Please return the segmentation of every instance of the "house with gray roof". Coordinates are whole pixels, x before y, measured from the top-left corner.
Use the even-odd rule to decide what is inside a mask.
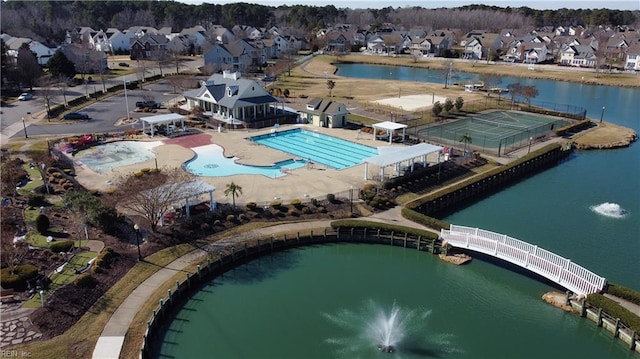
[[[346,126],[347,122],[347,117],[349,113],[344,103],[338,102],[329,99],[313,98],[306,103],[305,109],[301,110],[301,116],[303,120],[318,127],[339,128]]]
[[[214,74],[201,84],[200,88],[184,92],[186,103],[185,109],[190,111],[199,106],[204,111],[204,115],[210,118],[212,122],[223,123],[231,125],[244,125],[255,128],[257,124],[275,120],[286,115],[282,101],[273,96],[256,81],[242,78],[240,72],[223,71],[223,74]]]
[[[568,66],[585,67],[595,67],[597,58],[595,54],[595,50],[592,46],[588,45],[572,45],[564,47],[561,51],[560,65]]]

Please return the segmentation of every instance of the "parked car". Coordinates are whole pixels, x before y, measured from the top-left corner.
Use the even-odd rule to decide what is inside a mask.
[[[267,82],[272,82],[276,80],[277,79],[273,76],[265,76],[262,80],[262,81]]]
[[[72,112],[65,114],[63,118],[66,120],[87,120],[90,118],[88,114],[80,112]]]
[[[159,109],[161,106],[162,105],[158,102],[151,100],[147,100],[149,101],[140,101],[136,102],[136,107],[138,108],[145,109],[143,108],[155,109]]]
[[[22,93],[18,98],[19,101],[25,101],[29,100],[33,98],[33,95],[30,93]]]
[[[131,66],[129,64],[124,62],[120,62],[118,65],[122,67],[127,67]]]

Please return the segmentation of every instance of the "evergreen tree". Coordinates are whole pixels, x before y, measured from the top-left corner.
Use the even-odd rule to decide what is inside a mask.
[[[49,73],[55,78],[59,78],[61,76],[72,78],[75,76],[76,72],[75,66],[73,62],[69,60],[66,56],[62,51],[58,50],[54,54],[47,63],[49,69]]]

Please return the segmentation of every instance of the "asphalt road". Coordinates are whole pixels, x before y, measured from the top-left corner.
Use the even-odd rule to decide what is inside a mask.
[[[166,108],[173,104],[177,98],[183,98],[181,93],[174,93],[167,80],[153,84],[145,85],[143,89],[128,90],[126,95],[123,93],[85,107],[78,111],[89,114],[90,119],[85,121],[62,121],[55,119],[50,122],[45,121],[31,124],[27,128],[27,133],[34,136],[59,135],[78,133],[99,133],[119,131],[134,127],[141,127],[139,121],[133,125],[121,126],[117,125],[118,121],[125,118],[128,112],[131,117],[139,119],[141,117],[151,116],[155,113],[135,112],[135,103],[142,100],[146,97],[162,103],[164,108],[160,112],[166,112]],[[17,133],[11,138],[23,136],[23,133]]]
[[[35,114],[45,110],[44,100],[38,96],[38,88],[34,89],[34,99],[27,101],[17,101],[0,107],[0,128],[4,138],[18,138],[24,136],[23,126],[13,124],[23,121],[28,135],[54,136],[68,134],[122,131],[126,128],[116,125],[117,121],[125,117],[127,113],[127,102],[130,115],[135,118],[153,115],[149,113],[140,113],[134,112],[136,101],[141,101],[145,95],[154,100],[162,103],[165,108],[173,103],[176,98],[182,97],[180,93],[174,93],[174,89],[165,80],[151,85],[144,85],[142,89],[127,90],[127,97],[122,93],[78,110],[90,115],[91,119],[87,121],[60,121],[53,118],[49,123],[45,120],[40,121],[34,118]],[[86,86],[78,86],[66,88],[65,94],[67,101],[73,98],[85,95],[87,91],[99,90],[103,85],[99,80]],[[110,87],[125,81],[136,81],[138,76],[134,73],[125,76],[113,78],[106,80],[106,86]],[[182,63],[181,71],[196,68],[202,66],[202,59]],[[159,73],[159,69],[153,68],[146,68],[146,77]],[[64,103],[64,96],[60,95],[53,99],[54,105]],[[173,71],[171,67],[162,69],[164,74]]]

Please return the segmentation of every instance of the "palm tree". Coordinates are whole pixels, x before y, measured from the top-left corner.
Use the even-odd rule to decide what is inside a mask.
[[[228,197],[230,193],[232,196],[233,205],[234,209],[236,207],[235,200],[236,196],[240,196],[242,193],[242,187],[236,184],[232,181],[231,183],[227,184],[226,188],[224,192],[225,196]]]
[[[332,80],[327,80],[327,88],[329,89],[330,97],[332,97],[332,91],[335,86],[335,82]]]
[[[467,149],[467,145],[471,143],[472,143],[472,139],[470,135],[467,133],[464,135],[460,137],[459,142],[464,143],[464,152],[466,155]]]

